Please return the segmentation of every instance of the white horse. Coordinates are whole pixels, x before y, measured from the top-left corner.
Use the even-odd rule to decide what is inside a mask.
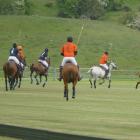
[[[99,66],[95,66],[91,67],[89,71],[87,72],[90,73],[90,77],[89,80],[91,85],[91,89],[94,82],[94,88],[96,88],[96,82],[98,79],[102,79],[102,82],[98,84],[102,84],[106,81],[104,80],[107,79],[109,80],[109,83],[108,88],[110,88],[111,82],[111,72],[113,69],[117,69],[117,68],[116,64],[111,61],[109,64],[109,72],[106,78],[104,77],[105,75],[105,70]]]

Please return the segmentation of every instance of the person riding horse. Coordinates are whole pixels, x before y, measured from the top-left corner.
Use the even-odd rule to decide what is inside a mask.
[[[27,65],[26,62],[25,58],[26,58],[23,47],[22,45],[17,45],[18,53],[18,57],[20,62],[25,66]]]
[[[48,56],[48,48],[45,48],[45,49],[41,54],[39,57],[38,63],[39,62],[45,67],[46,75],[47,75],[49,65],[46,60]]]
[[[13,43],[13,46],[10,50],[10,52],[9,56],[8,61],[13,61],[17,64],[18,72],[20,73],[23,69],[24,66],[19,59],[18,53],[17,44],[15,43]]]
[[[76,61],[75,56],[76,56],[78,51],[77,50],[77,46],[73,43],[73,39],[70,35],[68,38],[67,36],[67,41],[63,46],[61,49],[61,55],[64,56],[64,57],[60,66],[60,72],[58,80],[61,81],[62,79],[62,75],[63,65],[64,67],[65,63],[70,62],[77,66],[78,68],[78,73],[79,77],[78,75],[78,80],[79,82],[82,78],[80,76],[79,70],[79,66]]]
[[[99,64],[100,62],[100,67],[105,71],[105,75],[104,78],[107,78],[109,72],[109,68],[107,64],[108,60],[108,56],[109,54],[106,50],[101,57],[100,60]]]

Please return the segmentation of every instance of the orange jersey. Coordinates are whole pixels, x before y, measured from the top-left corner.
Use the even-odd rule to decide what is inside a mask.
[[[103,54],[100,60],[100,64],[106,64],[108,59],[108,55],[104,54]]]
[[[22,59],[26,58],[25,57],[24,50],[23,52],[23,47],[21,46],[17,46],[18,52],[19,57]]]
[[[65,54],[64,55],[64,57],[74,57],[75,56],[75,52],[77,52],[77,46],[74,44],[70,42],[68,42],[65,44],[64,45],[61,49],[61,53]]]

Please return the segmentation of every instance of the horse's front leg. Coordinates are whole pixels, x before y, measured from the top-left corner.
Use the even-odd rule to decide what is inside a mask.
[[[111,79],[109,79],[109,83],[108,88],[112,87],[111,86]]]
[[[92,79],[90,77],[89,81],[92,89],[93,84],[92,83]]]
[[[43,85],[43,87],[45,87],[47,80],[47,75],[45,75],[45,81]]]
[[[39,85],[39,82],[37,78],[38,74],[37,74],[34,76],[36,80],[36,85]]]
[[[32,75],[33,73],[32,70],[30,74],[31,83],[32,85],[33,81]]]
[[[20,88],[21,84],[21,81],[22,77],[20,75],[19,80],[18,88]]]
[[[17,85],[18,81],[18,79],[12,78],[11,81],[11,90],[14,90]]]
[[[94,81],[94,87],[96,90],[96,78]]]
[[[42,75],[39,75],[40,80],[40,84],[42,81]]]
[[[137,81],[136,88],[137,90],[139,83],[140,85],[140,80],[138,83]]]
[[[14,81],[13,86],[13,90],[14,90],[18,83],[18,79],[17,77]]]

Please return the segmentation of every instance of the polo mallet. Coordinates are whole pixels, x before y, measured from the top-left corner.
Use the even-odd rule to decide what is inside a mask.
[[[81,29],[79,33],[77,41],[77,45],[79,45],[80,39],[85,25],[86,20],[84,18],[83,23]]]

